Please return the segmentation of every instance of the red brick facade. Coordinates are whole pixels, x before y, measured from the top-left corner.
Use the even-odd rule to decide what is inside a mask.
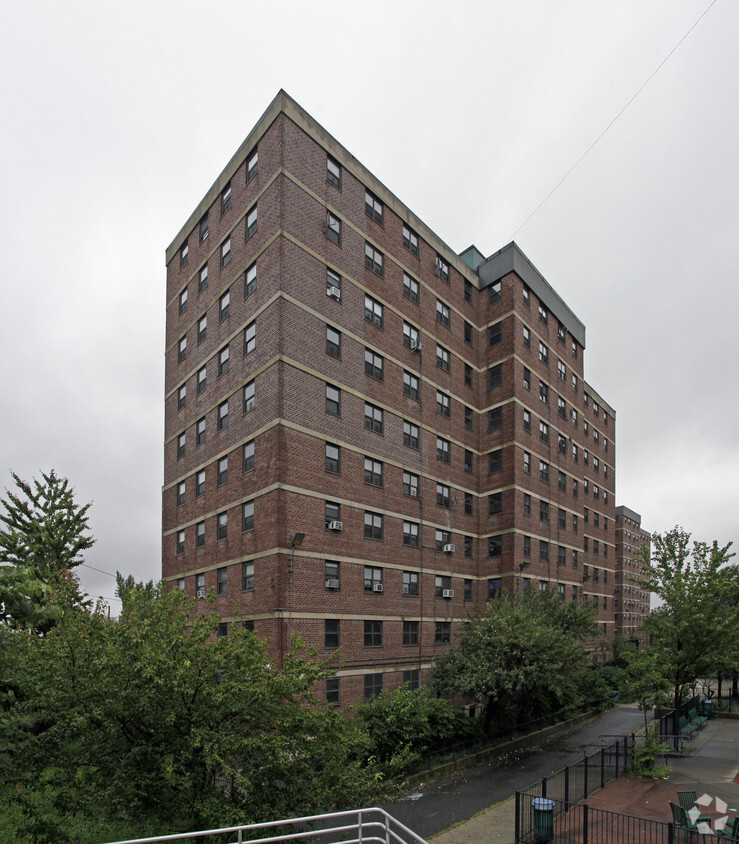
[[[616,588],[614,597],[615,615],[615,633],[642,644],[649,640],[641,629],[643,623],[650,611],[650,593],[631,581],[642,576],[642,558],[643,548],[650,549],[651,541],[649,533],[641,528],[641,515],[623,506],[618,506],[616,510]]]
[[[493,261],[470,249],[460,258],[291,99],[281,92],[167,250],[167,314],[163,578],[196,596],[199,584],[218,593],[214,606],[232,629],[249,621],[280,661],[291,635],[299,635],[324,657],[338,649],[339,673],[328,692],[344,704],[370,691],[423,680],[434,659],[454,641],[459,623],[500,589],[551,588],[567,599],[597,601],[603,632],[613,634],[615,550],[615,413],[583,380],[584,328],[513,243],[500,252],[516,266],[492,279]],[[305,534],[301,545],[291,546],[295,533]]]

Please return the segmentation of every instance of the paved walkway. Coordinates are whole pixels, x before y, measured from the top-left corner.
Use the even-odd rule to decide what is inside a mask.
[[[642,723],[644,716],[633,707],[620,706],[575,730],[571,735],[554,738],[543,745],[528,749],[422,786],[384,808],[404,824],[435,844],[477,844],[491,842],[514,844],[514,792],[580,759],[584,750],[606,742],[599,737],[628,734]],[[588,806],[666,821],[671,819],[668,801],[676,801],[677,790],[691,790],[719,797],[727,803],[732,816],[739,807],[739,784],[734,781],[739,769],[739,720],[717,719],[710,721],[691,743],[692,754],[684,759],[671,760],[672,773],[666,780],[644,780],[629,776],[620,778],[588,799]]]

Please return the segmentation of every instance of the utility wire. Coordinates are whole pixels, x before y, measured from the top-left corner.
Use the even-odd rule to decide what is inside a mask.
[[[655,487],[695,473],[739,457],[739,453],[721,459],[709,464],[692,469],[675,476],[644,486],[623,492],[619,491],[617,494],[618,497],[622,497],[632,493]]]
[[[641,86],[605,128],[558,182],[515,231],[509,240],[514,240],[519,231],[525,226],[579,165],[618,120],[675,52],[688,37],[702,19],[718,0],[713,0],[709,5]]]

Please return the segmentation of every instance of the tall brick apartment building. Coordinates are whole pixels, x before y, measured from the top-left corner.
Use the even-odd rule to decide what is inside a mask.
[[[641,515],[624,506],[617,506],[616,511],[616,583],[614,598],[614,615],[615,632],[640,644],[647,642],[647,638],[641,627],[650,610],[650,593],[631,581],[642,576],[642,549],[651,547],[651,539],[649,533],[641,527]]]
[[[279,93],[166,251],[167,275],[165,468],[163,495],[163,578],[199,599],[214,589],[223,634],[245,627],[266,638],[278,662],[296,633],[325,656],[340,647],[341,671],[326,684],[327,699],[342,703],[408,682],[418,684],[456,636],[457,624],[502,591],[548,587],[564,599],[596,602],[603,631],[610,636],[614,625],[615,515],[614,494],[615,412],[584,379],[585,327],[513,242],[486,259],[474,246],[458,256],[407,207],[283,91]]]

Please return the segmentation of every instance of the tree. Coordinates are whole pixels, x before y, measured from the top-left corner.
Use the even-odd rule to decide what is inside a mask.
[[[345,801],[368,799],[376,782],[361,761],[367,739],[350,720],[313,698],[312,689],[330,670],[311,656],[294,649],[282,670],[271,665],[263,642],[233,625],[230,636],[215,638],[220,619],[215,613],[194,614],[194,602],[177,589],[166,592],[163,585],[140,589],[124,582],[122,612],[118,621],[109,620],[102,607],[66,613],[45,637],[17,636],[26,685],[24,700],[16,705],[17,714],[35,719],[35,742],[15,755],[4,771],[6,782],[21,786],[16,793],[29,819],[28,831],[34,841],[62,841],[69,815],[116,819],[138,834],[171,832],[274,819],[331,809]]]
[[[494,713],[506,707],[520,722],[578,699],[584,670],[583,650],[579,641],[596,633],[593,608],[579,606],[575,603],[565,604],[551,594],[528,591],[512,597],[505,594],[487,604],[484,613],[464,624],[459,645],[438,660],[432,679],[439,690],[447,694],[460,694],[486,704],[485,730],[489,729]]]
[[[11,473],[18,491],[6,491],[8,499],[0,499],[5,511],[0,514],[0,522],[5,526],[0,532],[0,563],[5,565],[0,578],[0,602],[3,620],[12,625],[29,625],[47,629],[53,622],[53,611],[43,610],[56,598],[57,604],[69,603],[78,605],[83,602],[76,579],[71,570],[83,562],[83,552],[91,548],[95,540],[89,535],[88,512],[91,504],[80,506],[74,502],[74,492],[66,478],[60,478],[52,469],[48,474],[42,473],[42,482],[35,479],[30,483]],[[37,610],[39,617],[36,622],[32,619]]]
[[[663,604],[645,619],[644,628],[651,636],[654,647],[659,651],[663,671],[673,690],[675,711],[679,709],[686,689],[694,684],[699,677],[708,675],[724,665],[736,665],[739,645],[739,569],[728,561],[734,556],[730,543],[721,548],[715,540],[711,545],[702,542],[691,542],[690,534],[678,526],[662,535],[655,533],[652,538],[652,557],[644,548],[643,577],[633,579],[639,586],[656,594]]]

